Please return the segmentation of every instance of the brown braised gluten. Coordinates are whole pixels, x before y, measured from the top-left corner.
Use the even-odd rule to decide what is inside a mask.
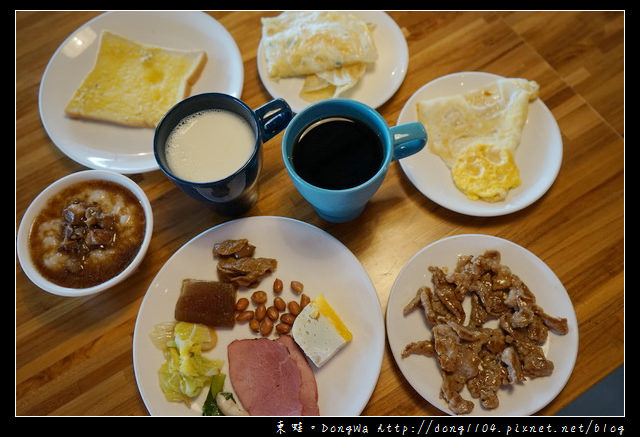
[[[501,256],[498,251],[490,250],[479,256],[461,256],[454,271],[448,274],[439,267],[430,267],[433,288],[426,286],[420,288],[413,299],[404,307],[403,312],[407,314],[421,307],[431,328],[431,339],[419,340],[406,345],[401,357],[418,354],[436,358],[442,377],[441,396],[454,414],[468,414],[474,409],[474,403],[462,397],[461,392],[465,385],[472,397],[479,399],[483,408],[492,409],[499,407],[498,391],[502,386],[550,375],[554,368],[553,362],[546,358],[541,346],[546,341],[549,329],[562,336],[568,332],[567,319],[549,316],[537,303],[534,294],[509,268],[501,263]],[[471,309],[468,319],[461,303],[468,295],[471,300]],[[498,320],[498,326],[494,328],[485,327],[488,320]]]
[[[176,320],[185,322],[205,324],[211,327],[233,327],[235,323],[236,289],[232,284],[215,281],[191,279],[184,279],[182,285],[181,292],[176,304],[174,316]]]
[[[277,260],[272,258],[258,257],[254,257],[255,246],[251,245],[247,239],[228,239],[214,244],[213,253],[215,258],[218,258],[217,269],[219,279],[223,282],[227,282],[238,286],[255,287],[266,274],[275,271],[277,267]]]
[[[249,243],[248,239],[229,239],[214,244],[214,249],[213,249],[215,256],[222,257],[232,257],[238,258],[254,256],[255,246]]]

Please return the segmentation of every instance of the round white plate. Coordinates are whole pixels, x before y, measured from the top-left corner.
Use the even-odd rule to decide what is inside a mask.
[[[512,242],[500,238],[484,235],[465,234],[442,239],[427,246],[411,257],[403,268],[392,286],[386,312],[387,335],[393,356],[404,377],[423,398],[444,412],[452,414],[447,404],[440,396],[442,380],[435,358],[413,355],[402,359],[401,354],[405,346],[414,341],[432,338],[430,328],[426,323],[422,311],[413,311],[404,317],[402,308],[414,297],[420,286],[431,286],[431,273],[427,270],[429,266],[447,267],[450,271],[454,270],[459,255],[481,255],[485,250],[494,249],[501,253],[501,263],[507,266],[527,284],[536,297],[537,303],[551,316],[568,318],[569,333],[565,335],[558,335],[550,331],[547,341],[543,347],[546,355],[554,364],[554,371],[550,376],[527,380],[524,384],[500,390],[498,394],[500,406],[492,410],[485,409],[463,388],[462,397],[475,403],[471,416],[523,416],[530,415],[541,409],[557,396],[565,385],[572,372],[576,360],[578,345],[578,326],[572,302],[561,282],[549,267],[531,252]]]
[[[387,13],[380,11],[343,11],[351,13],[366,22],[375,23],[373,35],[379,57],[374,66],[369,66],[365,75],[357,85],[343,93],[340,97],[349,98],[360,101],[374,108],[381,106],[395,93],[403,81],[407,71],[409,56],[406,40],[401,30],[396,23]],[[267,91],[275,98],[284,98],[296,114],[311,103],[303,99],[299,95],[305,78],[297,77],[274,80],[268,76],[261,40],[258,49],[258,57],[257,61],[259,75]]]
[[[49,62],[42,78],[39,95],[39,110],[44,127],[55,145],[70,158],[79,163],[93,169],[105,169],[123,173],[140,173],[154,170],[158,168],[153,151],[154,130],[150,128],[134,128],[86,120],[72,119],[64,115],[64,108],[74,92],[93,66],[102,30],[108,30],[145,44],[182,49],[204,49],[207,53],[207,61],[201,75],[191,90],[191,94],[206,92],[221,92],[240,97],[242,90],[244,73],[242,59],[235,41],[222,25],[206,13],[195,11],[115,11],[102,14],[89,21],[68,37],[56,51]]]
[[[205,231],[187,243],[167,261],[152,282],[142,302],[136,322],[133,342],[134,368],[139,390],[150,415],[200,415],[202,403],[206,396],[206,389],[189,409],[184,403],[173,403],[166,400],[159,387],[157,372],[163,361],[163,354],[150,342],[149,335],[155,324],[174,319],[174,311],[183,278],[216,280],[216,261],[212,256],[213,243],[227,239],[248,238],[256,247],[255,256],[274,258],[278,261],[277,271],[263,279],[260,289],[268,292],[272,301],[271,287],[275,277],[283,280],[285,288],[281,295],[287,301],[300,298],[287,286],[291,280],[298,280],[304,283],[304,291],[311,299],[319,293],[324,296],[353,334],[353,340],[319,369],[313,366],[318,388],[318,402],[321,415],[359,415],[367,403],[378,379],[384,348],[384,321],[377,293],[368,275],[355,256],[341,243],[325,231],[300,221],[283,217],[257,216],[227,222]],[[206,353],[208,357],[225,359],[223,373],[228,374],[226,346],[234,339],[258,337],[250,331],[247,323],[237,323],[233,329],[218,329],[218,346]],[[240,289],[237,294],[249,297],[253,289]],[[224,389],[231,391],[231,384],[228,377]]]
[[[522,133],[522,140],[515,152],[514,158],[520,172],[521,186],[511,190],[504,201],[494,203],[470,200],[454,184],[450,170],[438,155],[432,153],[427,146],[420,152],[401,160],[400,164],[407,176],[417,189],[434,202],[453,211],[474,216],[497,216],[512,213],[528,206],[540,198],[550,187],[555,180],[561,165],[563,153],[563,144],[559,128],[553,115],[540,98],[529,104],[528,117]],[[463,93],[484,85],[502,77],[494,74],[482,72],[462,72],[444,76],[427,83],[410,97],[401,111],[397,124],[418,121],[416,105],[422,100]]]

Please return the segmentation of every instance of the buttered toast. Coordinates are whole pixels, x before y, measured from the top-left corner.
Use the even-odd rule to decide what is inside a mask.
[[[206,62],[206,53],[201,50],[188,51],[141,44],[108,31],[103,31],[93,68],[88,74],[73,95],[65,108],[65,114],[73,118],[81,118],[108,122],[135,127],[155,127],[167,111],[175,104],[189,95],[190,89],[200,75]]]

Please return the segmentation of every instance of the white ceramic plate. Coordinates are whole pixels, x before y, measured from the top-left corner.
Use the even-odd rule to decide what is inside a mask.
[[[522,133],[521,143],[515,152],[514,160],[519,169],[522,183],[519,187],[511,190],[504,201],[493,203],[469,200],[455,185],[449,169],[439,156],[433,154],[427,146],[420,152],[400,161],[401,166],[407,176],[417,189],[434,202],[456,212],[474,216],[497,216],[512,213],[528,206],[540,198],[550,187],[555,180],[561,165],[563,153],[562,139],[555,117],[540,98],[529,104],[528,118]],[[418,121],[416,106],[419,101],[444,96],[464,93],[502,77],[494,74],[482,72],[462,72],[444,76],[429,82],[412,95],[403,108],[397,122],[399,124]]]
[[[458,235],[437,241],[423,248],[409,259],[392,286],[386,312],[387,335],[393,356],[404,377],[423,398],[444,412],[452,414],[444,400],[440,398],[441,378],[435,358],[413,355],[402,359],[401,352],[408,343],[431,338],[430,330],[421,311],[413,311],[404,317],[402,309],[414,296],[419,287],[431,284],[431,274],[427,271],[428,266],[448,267],[450,271],[454,269],[459,255],[479,255],[492,248],[500,251],[502,263],[507,266],[527,284],[536,297],[537,302],[549,315],[568,318],[569,333],[562,336],[551,332],[543,348],[548,359],[554,362],[554,370],[551,376],[528,380],[523,384],[499,391],[500,406],[492,410],[483,409],[477,400],[472,398],[465,387],[462,392],[463,397],[474,402],[475,406],[471,415],[484,416],[522,416],[531,415],[545,406],[561,392],[571,374],[576,360],[578,345],[578,325],[571,301],[561,282],[549,267],[531,252],[507,240],[485,235]]]
[[[376,108],[386,102],[397,90],[403,81],[407,71],[409,56],[406,40],[401,30],[389,15],[381,11],[350,11],[356,16],[366,22],[375,23],[373,34],[379,57],[375,65],[369,67],[365,75],[357,85],[343,93],[340,97],[355,99]],[[266,70],[266,63],[261,42],[258,48],[258,71],[261,79],[268,92],[275,98],[284,98],[296,114],[311,103],[299,97],[300,91],[304,82],[304,78],[298,77],[275,80],[271,79]]]
[[[230,221],[205,231],[187,243],[168,260],[150,285],[141,305],[136,323],[133,342],[134,368],[139,390],[149,412],[153,415],[200,415],[202,403],[206,396],[206,389],[189,409],[185,404],[167,402],[158,385],[157,372],[163,361],[162,353],[150,342],[149,335],[155,324],[173,319],[175,307],[183,278],[216,279],[216,261],[212,254],[213,243],[227,239],[247,238],[256,246],[255,257],[277,258],[277,272],[263,279],[261,289],[268,292],[272,301],[271,286],[275,277],[281,278],[286,286],[281,296],[287,301],[298,297],[287,286],[292,279],[304,282],[304,292],[312,298],[322,293],[353,334],[353,340],[321,368],[314,368],[319,393],[318,400],[321,415],[359,415],[368,401],[378,379],[384,347],[384,321],[377,293],[368,275],[355,256],[341,243],[326,232],[306,223],[282,217],[257,216]],[[218,329],[218,345],[207,353],[207,357],[228,359],[226,347],[232,340],[240,338],[256,338],[246,323],[239,323],[232,329]],[[238,290],[238,295],[250,296],[251,291]],[[225,391],[233,388],[227,377]],[[228,374],[226,362],[222,372]]]
[[[150,128],[133,128],[85,120],[72,119],[64,115],[64,107],[78,86],[93,66],[101,31],[108,30],[143,43],[181,49],[204,49],[207,53],[207,62],[199,78],[191,90],[191,94],[206,92],[221,92],[240,97],[242,91],[244,72],[240,52],[234,40],[224,27],[209,15],[198,11],[115,11],[101,14],[85,24],[68,37],[55,52],[48,64],[41,82],[39,97],[39,106],[42,122],[53,143],[65,154],[76,162],[94,169],[106,169],[122,173],[140,173],[158,169],[153,152],[153,142],[154,130]]]

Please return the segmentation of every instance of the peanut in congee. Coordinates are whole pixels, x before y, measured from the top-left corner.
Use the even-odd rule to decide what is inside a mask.
[[[144,238],[146,222],[144,210],[136,196],[124,187],[114,182],[99,180],[88,180],[69,186],[53,196],[34,220],[29,237],[29,251],[34,264],[40,273],[51,282],[64,287],[82,289],[100,284],[116,276],[128,266],[138,253]]]

